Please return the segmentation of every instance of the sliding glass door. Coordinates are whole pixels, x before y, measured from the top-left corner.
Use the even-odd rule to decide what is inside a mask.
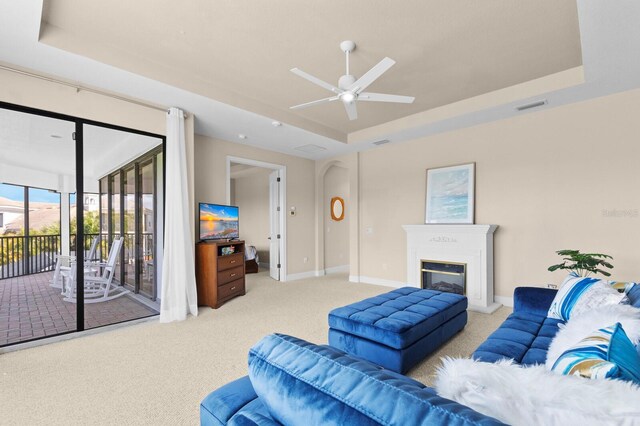
[[[150,316],[158,314],[157,289],[160,272],[158,265],[162,260],[162,235],[157,235],[163,220],[163,160],[164,140],[162,136],[8,103],[0,102],[0,347]]]
[[[74,206],[70,206],[70,194],[76,191],[76,143],[72,137],[77,126],[74,120],[54,114],[44,114],[14,105],[0,103],[0,347],[72,332],[78,329],[77,305],[63,301],[63,284],[68,282],[60,267],[67,276],[73,259],[72,248],[74,241],[70,231],[75,219]]]
[[[87,273],[93,275],[85,279],[85,307],[87,314],[85,324],[87,328],[155,315],[159,308],[156,300],[158,276],[155,266],[155,247],[157,224],[157,189],[163,186],[163,171],[158,174],[154,166],[163,151],[163,138],[134,133],[119,129],[95,125],[84,125],[84,157],[87,170],[84,181],[89,185],[95,184],[100,193],[101,268],[87,268]],[[113,309],[100,312],[110,302]],[[111,289],[102,293],[106,285]]]

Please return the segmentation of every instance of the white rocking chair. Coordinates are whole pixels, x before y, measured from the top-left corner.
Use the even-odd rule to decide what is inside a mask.
[[[68,255],[56,255],[56,260],[54,274],[50,282],[50,287],[62,289],[63,287],[62,281],[64,276],[68,276],[71,268],[71,264],[75,263],[76,256]],[[90,249],[85,259],[85,275],[95,275],[97,269],[91,265],[95,263],[97,249],[99,238],[95,237],[92,242]]]
[[[115,272],[116,262],[125,238],[120,237],[114,240],[110,250],[107,262],[94,264],[102,269],[102,275],[84,277],[84,303],[97,303],[111,300],[131,292],[122,286],[118,286],[112,282]],[[63,287],[64,301],[75,303],[77,302],[76,295],[75,270],[72,266],[68,278],[63,281]]]

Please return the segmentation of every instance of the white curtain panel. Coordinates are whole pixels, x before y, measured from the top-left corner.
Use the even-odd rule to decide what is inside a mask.
[[[195,276],[194,245],[190,224],[190,206],[187,173],[187,164],[185,138],[184,112],[177,108],[170,108],[167,118],[166,159],[166,185],[164,255],[162,271],[160,322],[180,321],[186,319],[188,313],[197,316],[197,294]]]

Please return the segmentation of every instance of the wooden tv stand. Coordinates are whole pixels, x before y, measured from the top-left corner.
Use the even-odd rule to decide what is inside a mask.
[[[224,240],[217,240],[208,242],[201,242],[196,244],[196,256],[195,260],[198,302],[198,306],[207,306],[216,309],[229,300],[237,296],[245,295],[245,241],[237,240],[230,241]],[[231,246],[235,249],[233,254],[227,255],[222,255],[222,249]]]

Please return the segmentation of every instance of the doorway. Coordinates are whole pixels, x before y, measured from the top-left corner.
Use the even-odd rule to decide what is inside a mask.
[[[227,156],[227,204],[239,206],[240,224],[240,239],[245,241],[247,247],[252,246],[256,247],[260,269],[269,271],[269,275],[273,280],[286,281],[286,224],[285,219],[286,181],[286,166],[274,164],[249,159]]]

